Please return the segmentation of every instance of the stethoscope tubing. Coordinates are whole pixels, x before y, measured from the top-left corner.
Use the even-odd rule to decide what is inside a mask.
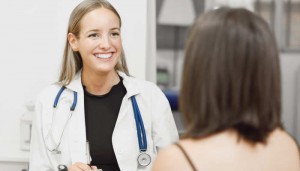
[[[54,101],[53,108],[56,108],[58,104],[61,94],[62,94],[66,87],[64,86],[62,86],[57,95],[56,96],[56,97]],[[77,92],[75,91],[73,91],[73,102],[70,108],[71,111],[74,111],[76,107],[77,103]]]
[[[47,139],[51,138],[53,139],[53,131],[52,133],[53,128],[53,124],[55,121],[57,108],[59,100],[61,95],[65,89],[64,85],[59,91],[54,101],[53,108],[54,111],[53,112],[52,120],[50,128],[45,138],[44,133],[44,131],[43,124],[41,124],[42,137],[45,145],[48,151],[53,152],[61,153],[60,152],[58,149],[59,145],[60,146],[62,138],[69,121],[71,118],[74,110],[75,110],[77,103],[77,92],[73,91],[73,102],[70,108],[70,111],[69,116],[65,124],[61,134],[60,134],[58,143],[57,144],[53,141],[55,147],[53,149],[49,148],[49,146],[47,142]],[[43,117],[42,115],[41,117]],[[42,120],[43,122],[43,119]]]
[[[46,142],[47,138],[53,138],[52,128],[53,126],[54,121],[56,117],[56,112],[59,100],[61,95],[65,89],[67,87],[63,86],[62,86],[55,98],[53,106],[54,109],[52,118],[52,122],[49,130],[45,138],[44,134],[43,125],[42,123],[41,125],[43,141],[48,151],[53,152],[59,152],[58,148],[61,143],[62,138],[69,121],[71,118],[74,110],[75,110],[77,103],[77,92],[73,91],[73,100],[72,104],[70,108],[70,113],[60,136],[59,141],[58,143],[54,143],[56,147],[51,150]],[[137,134],[139,146],[140,151],[143,152],[147,151],[147,140],[146,133],[142,117],[136,100],[135,96],[132,96],[131,98],[134,114],[135,121],[137,130]]]
[[[133,96],[131,97],[132,101],[132,104],[134,112],[135,121],[136,121],[137,134],[139,145],[140,151],[144,151],[143,152],[147,150],[147,141],[146,134],[142,118],[140,113],[139,108],[136,101],[135,96]]]

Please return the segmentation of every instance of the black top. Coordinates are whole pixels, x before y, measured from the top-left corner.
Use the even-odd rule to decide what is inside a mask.
[[[105,171],[120,171],[116,158],[112,145],[112,135],[114,128],[119,112],[122,100],[126,93],[127,92],[124,86],[121,77],[120,82],[116,85],[113,86],[109,93],[101,96],[90,94],[86,89],[84,85],[84,98],[85,112],[86,132],[87,140],[89,141],[91,158],[92,158],[91,164]]]

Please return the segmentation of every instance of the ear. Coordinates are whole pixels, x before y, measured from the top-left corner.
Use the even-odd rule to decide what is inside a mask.
[[[73,51],[78,51],[79,50],[78,41],[76,37],[73,33],[68,33],[68,41]]]

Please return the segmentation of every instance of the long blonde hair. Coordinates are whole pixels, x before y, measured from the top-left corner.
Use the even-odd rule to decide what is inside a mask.
[[[79,37],[80,29],[80,22],[84,15],[94,10],[102,7],[107,9],[111,11],[119,18],[120,26],[121,28],[121,18],[117,11],[116,10],[108,1],[104,0],[85,0],[78,5],[77,5],[70,15],[67,33],[72,33],[77,37]],[[82,68],[82,61],[80,53],[78,52],[73,51],[68,41],[67,36],[64,51],[62,64],[59,78],[59,82],[63,85],[68,85],[74,77],[77,72]],[[123,49],[119,60],[116,66],[115,65],[115,70],[124,72],[128,75],[129,75],[129,71],[128,70],[124,53]]]

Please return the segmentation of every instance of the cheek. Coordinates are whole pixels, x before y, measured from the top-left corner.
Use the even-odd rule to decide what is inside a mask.
[[[91,50],[95,48],[96,45],[92,42],[90,41],[84,41],[80,43],[80,49],[81,53],[86,53]]]
[[[116,39],[118,40],[113,40],[112,43],[115,48],[119,50],[123,49],[122,48],[122,43],[121,39]]]

